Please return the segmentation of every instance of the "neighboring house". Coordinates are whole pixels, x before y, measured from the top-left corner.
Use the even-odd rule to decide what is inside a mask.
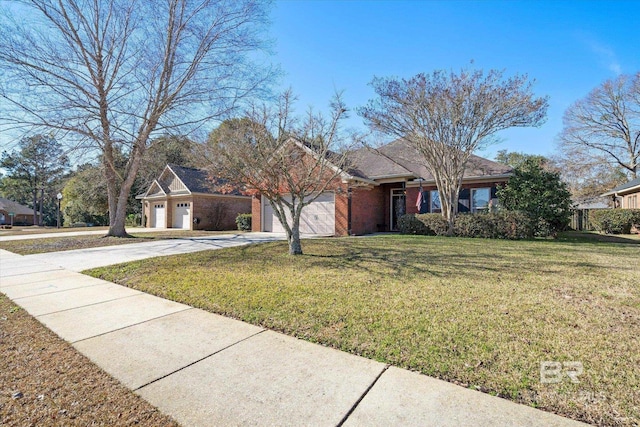
[[[617,207],[627,209],[640,209],[640,177],[621,185],[602,195],[603,196],[609,196],[613,199],[614,207]]]
[[[33,209],[5,198],[0,198],[0,225],[34,225],[34,218]]]
[[[239,213],[251,213],[251,196],[244,195],[240,190],[229,185],[223,180],[211,179],[206,171],[169,164],[165,168],[158,178],[153,182],[145,193],[136,197],[142,201],[143,215],[142,223],[148,228],[177,228],[191,230],[230,230],[236,228],[235,218]]]
[[[589,231],[593,230],[590,218],[591,211],[595,210],[606,209],[610,207],[608,203],[609,199],[601,196],[599,197],[595,197],[574,201],[573,212],[569,226],[574,230],[579,231]]]
[[[343,168],[332,191],[325,192],[315,201],[303,209],[300,224],[300,232],[343,236],[348,235],[359,235],[382,231],[396,231],[398,218],[407,213],[440,213],[441,206],[434,178],[420,162],[421,156],[405,141],[400,139],[375,150],[362,147],[348,156],[348,167]],[[511,167],[472,155],[465,172],[458,207],[460,212],[476,212],[485,210],[497,202],[496,195],[497,186],[507,181],[512,174]],[[268,200],[258,195],[253,197],[252,212],[252,231],[267,231],[282,232],[283,228],[276,217]],[[422,203],[417,208],[419,188],[422,188]]]

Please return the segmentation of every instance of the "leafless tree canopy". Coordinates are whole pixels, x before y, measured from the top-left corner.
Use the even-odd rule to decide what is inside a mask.
[[[532,84],[526,76],[516,76],[505,79],[501,71],[492,70],[488,72],[464,70],[458,74],[452,72],[436,71],[431,74],[419,74],[409,79],[387,78],[374,78],[371,84],[378,96],[358,111],[371,128],[393,136],[403,138],[415,146],[424,159],[425,165],[435,178],[440,194],[443,215],[448,219],[451,230],[457,208],[459,191],[465,167],[470,156],[474,151],[494,141],[497,132],[512,127],[539,126],[544,122],[548,105],[547,97],[536,98],[532,91]]]
[[[151,137],[161,133],[188,134],[211,120],[223,117],[237,106],[238,102],[262,88],[271,75],[270,71],[256,66],[248,57],[265,45],[262,37],[267,18],[267,3],[255,0],[72,0],[61,2],[50,0],[31,0],[1,4],[6,13],[0,16],[0,68],[4,72],[0,96],[0,129],[26,132],[44,128],[56,131],[59,138],[80,147],[101,150],[109,195],[110,235],[125,235],[124,224],[127,197]],[[124,173],[119,173],[113,165],[117,150],[129,157]]]
[[[338,95],[332,104],[330,118],[309,110],[304,117],[298,118],[293,112],[294,100],[291,92],[285,92],[275,106],[255,105],[246,111],[244,118],[226,121],[210,134],[207,157],[213,174],[239,184],[245,184],[249,193],[262,195],[269,201],[286,232],[289,244],[289,253],[293,255],[302,254],[299,228],[302,209],[326,191],[333,190],[345,164],[346,147],[352,144],[350,137],[341,132],[339,125],[346,115],[346,109]]]
[[[633,179],[637,178],[640,161],[640,72],[634,76],[623,75],[613,80],[609,80],[593,90],[587,97],[576,102],[564,113],[564,127],[561,137],[561,151],[568,152],[577,149],[594,157],[604,156],[607,160],[615,163],[626,170]]]

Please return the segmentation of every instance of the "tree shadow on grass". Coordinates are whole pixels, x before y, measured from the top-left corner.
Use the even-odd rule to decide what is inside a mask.
[[[618,235],[594,233],[582,232],[565,232],[558,237],[557,242],[572,243],[596,244],[609,243],[640,245],[640,237],[635,238],[627,235]]]

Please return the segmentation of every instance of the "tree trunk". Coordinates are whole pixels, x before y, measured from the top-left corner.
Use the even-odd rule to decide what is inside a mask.
[[[291,234],[288,239],[289,247],[289,255],[302,255],[303,253],[300,238],[299,227],[292,227]]]
[[[125,227],[126,211],[126,204],[124,207],[124,212],[120,215],[118,211],[123,210],[119,205],[117,209],[113,221],[110,221],[109,229],[107,235],[107,236],[118,237],[131,237],[126,231]]]
[[[293,202],[293,206],[291,207],[292,221],[291,233],[288,237],[289,249],[289,255],[302,255],[303,253],[300,238],[300,231],[299,231],[301,211],[303,206],[301,202],[297,205],[295,203],[295,199],[291,202]]]

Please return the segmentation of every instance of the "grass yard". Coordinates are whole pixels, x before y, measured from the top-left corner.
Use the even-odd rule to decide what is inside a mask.
[[[209,236],[217,234],[242,233],[238,231],[227,231],[223,232],[209,231],[169,231],[136,233],[135,230],[131,230],[132,238],[126,238],[106,237],[102,235],[69,236],[61,237],[39,238],[19,240],[0,241],[0,249],[4,249],[19,254],[24,255],[80,249],[136,243],[146,242],[159,240]]]
[[[638,425],[640,421],[640,245],[600,242],[583,235],[571,235],[559,241],[507,241],[434,237],[386,235],[368,238],[340,238],[304,241],[305,256],[288,257],[286,243],[280,242],[153,259],[89,271],[91,275],[336,348],[412,370],[580,420],[603,425]],[[566,377],[559,383],[541,383],[540,366],[542,361],[581,362],[584,370],[576,385]]]

